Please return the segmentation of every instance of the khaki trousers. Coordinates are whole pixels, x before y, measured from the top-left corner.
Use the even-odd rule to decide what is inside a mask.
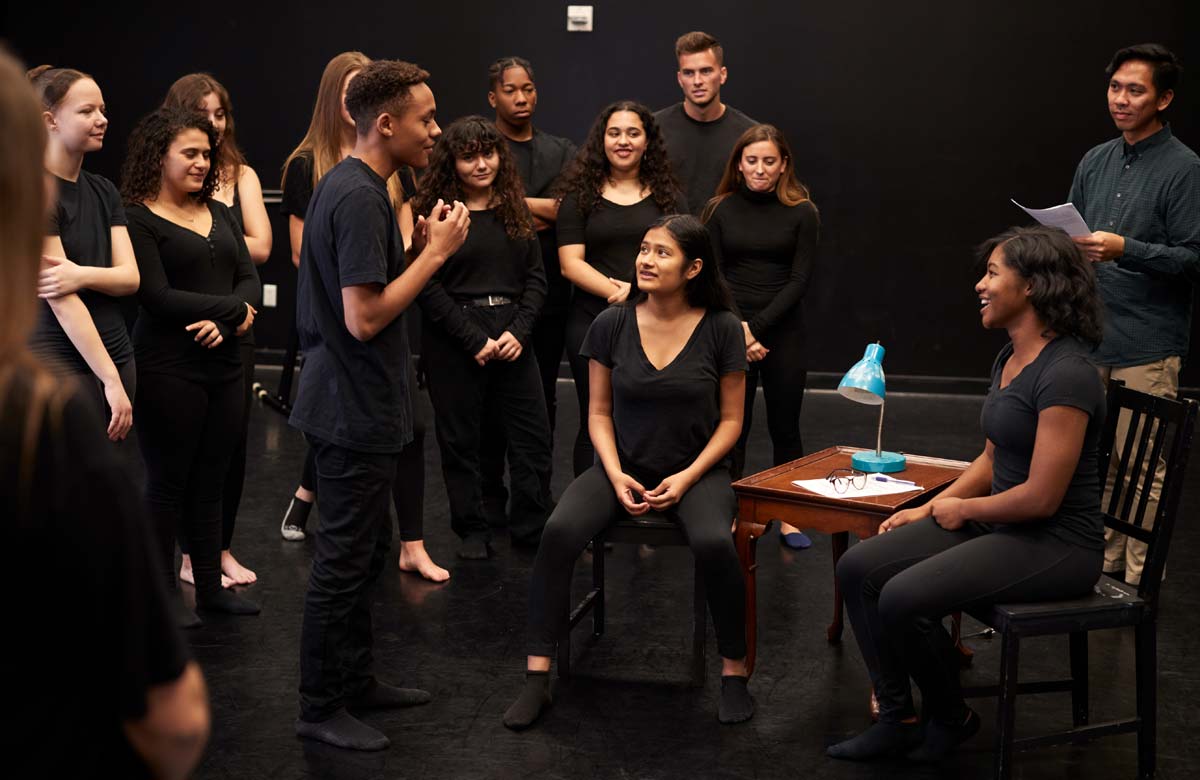
[[[1126,367],[1099,367],[1102,379],[1107,384],[1110,379],[1122,380],[1128,388],[1149,394],[1175,400],[1178,395],[1178,380],[1181,363],[1180,356],[1172,356],[1143,365]],[[1123,569],[1126,583],[1137,585],[1140,581],[1148,547],[1141,542],[1106,528],[1105,534],[1106,544],[1104,570],[1108,574]],[[1152,527],[1158,508],[1165,471],[1165,462],[1160,458],[1156,465],[1146,509],[1144,522],[1146,528]],[[1119,456],[1128,432],[1130,413],[1123,411],[1118,421],[1113,454]],[[1118,468],[1118,460],[1115,456],[1110,462],[1107,486],[1102,501],[1102,507],[1107,509]],[[1141,489],[1135,491],[1134,506],[1141,500]]]

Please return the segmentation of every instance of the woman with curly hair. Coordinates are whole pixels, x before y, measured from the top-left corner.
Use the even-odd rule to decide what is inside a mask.
[[[163,105],[194,111],[206,116],[218,134],[222,164],[213,198],[227,206],[235,221],[239,225],[252,260],[258,266],[269,259],[272,243],[272,234],[259,179],[253,168],[248,165],[237,143],[231,101],[226,88],[208,73],[195,73],[181,77],[169,89]],[[239,440],[225,483],[225,493],[222,504],[222,532],[221,565],[224,584],[250,585],[257,580],[255,572],[242,565],[231,552],[231,543],[244,485],[246,461],[246,441],[253,394],[255,359],[254,332],[252,328],[238,339],[243,378],[243,410]],[[179,576],[185,582],[194,583],[186,537],[180,537],[183,560]]]
[[[566,348],[578,398],[580,422],[573,453],[574,474],[578,476],[593,465],[596,455],[587,431],[588,401],[588,362],[578,354],[585,335],[595,317],[609,305],[626,300],[641,239],[649,225],[667,213],[688,213],[688,206],[673,175],[662,136],[651,112],[643,104],[620,100],[601,110],[563,181],[556,234],[562,275],[576,287],[566,324]]]
[[[49,223],[38,282],[38,320],[30,343],[35,352],[58,370],[71,375],[109,411],[108,435],[111,441],[124,440],[132,424],[132,404],[136,383],[134,353],[118,298],[134,294],[140,282],[118,189],[108,179],[82,169],[85,154],[102,148],[108,124],[104,99],[99,86],[90,76],[75,69],[40,66],[27,73],[42,106],[47,135],[44,167],[57,184],[57,198]]]
[[[490,554],[491,531],[484,512],[480,470],[481,429],[485,408],[498,410],[507,437],[511,478],[511,532],[513,543],[537,547],[550,505],[551,439],[536,356],[527,344],[546,296],[546,280],[533,221],[509,147],[494,126],[479,115],[453,121],[438,141],[413,204],[416,213],[426,213],[438,202],[463,201],[470,211],[471,228],[465,243],[434,275],[419,298],[424,316],[421,351],[432,399],[453,530],[463,541],[457,555],[465,559],[487,559]]]
[[[229,464],[237,445],[243,411],[242,372],[236,339],[252,326],[261,287],[240,228],[227,207],[212,198],[220,172],[219,137],[209,120],[194,111],[163,107],[142,119],[132,132],[122,172],[121,190],[127,206],[131,237],[142,280],[138,295],[139,313],[133,336],[141,391],[137,429],[147,468],[146,501],[157,530],[164,576],[175,593],[174,550],[177,532],[186,536],[191,551],[198,609],[256,615],[259,605],[222,587],[220,558],[222,530],[221,505]],[[179,624],[189,627],[200,624],[199,618],[175,598]]]
[[[1100,509],[1098,443],[1106,411],[1105,389],[1089,356],[1101,335],[1095,270],[1066,233],[1053,227],[1014,228],[983,243],[980,254],[987,268],[976,286],[984,328],[1005,328],[1011,341],[998,352],[981,416],[986,447],[952,486],[927,505],[899,512],[880,524],[880,534],[854,546],[839,561],[836,574],[880,708],[879,721],[861,734],[827,748],[832,757],[859,761],[905,753],[910,759],[935,762],[979,729],[980,719],[963,701],[957,655],[941,620],[949,613],[996,603],[1067,599],[1087,594],[1100,576],[1104,549],[1104,526]],[[910,676],[922,690],[922,720],[913,706]]]

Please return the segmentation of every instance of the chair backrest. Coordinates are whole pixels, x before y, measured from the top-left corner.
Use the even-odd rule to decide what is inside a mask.
[[[1178,401],[1150,395],[1125,387],[1123,382],[1115,381],[1109,384],[1107,415],[1099,446],[1100,482],[1102,498],[1108,488],[1110,492],[1102,507],[1106,526],[1149,545],[1138,592],[1154,609],[1179,506],[1199,403],[1193,400]],[[1146,512],[1152,483],[1160,458],[1166,463],[1156,515],[1147,523]],[[1128,415],[1128,423],[1123,441],[1116,441],[1119,417]],[[1117,465],[1110,485],[1110,464],[1115,458]]]

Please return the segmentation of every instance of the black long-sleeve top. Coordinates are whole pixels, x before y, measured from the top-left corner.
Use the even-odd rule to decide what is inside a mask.
[[[471,300],[491,296],[504,296],[514,301],[513,316],[505,328],[525,346],[545,301],[547,285],[538,239],[509,239],[501,220],[493,210],[474,211],[470,211],[471,225],[466,241],[433,276],[420,295],[419,303],[428,320],[458,341],[468,353],[475,355],[489,339],[501,335],[486,332],[471,315]]]
[[[129,230],[141,277],[138,299],[140,307],[133,337],[139,372],[169,373],[198,381],[228,380],[240,375],[240,361],[235,330],[246,319],[246,303],[258,307],[262,289],[242,234],[227,206],[211,199],[206,203],[212,216],[212,226],[207,236],[173,223],[140,204],[128,207]],[[222,345],[209,349],[195,341],[195,332],[185,330],[186,326],[202,320],[213,320],[224,338]]]
[[[815,205],[807,200],[795,206],[787,206],[780,202],[775,192],[756,193],[743,186],[718,204],[708,222],[718,262],[730,286],[741,316],[755,336],[769,347],[771,328],[800,306],[808,286],[819,236],[819,218]]]

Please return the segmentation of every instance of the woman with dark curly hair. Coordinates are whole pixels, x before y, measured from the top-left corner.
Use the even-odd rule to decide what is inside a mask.
[[[880,524],[880,534],[851,548],[839,561],[836,574],[880,708],[879,721],[861,734],[827,748],[832,757],[859,761],[904,753],[913,760],[936,761],[979,729],[979,716],[965,705],[959,683],[957,657],[941,619],[949,613],[994,603],[1067,599],[1088,593],[1100,575],[1105,545],[1099,492],[1098,441],[1106,410],[1105,390],[1088,355],[1101,336],[1096,278],[1093,268],[1066,233],[1053,227],[1013,228],[980,246],[986,270],[976,285],[984,328],[1005,328],[1011,341],[1002,348],[992,368],[992,383],[981,414],[986,447],[953,485],[925,506],[901,511]],[[913,704],[909,677],[922,689],[923,728]]]
[[[193,73],[179,78],[169,89],[163,105],[197,111],[208,119],[218,134],[222,164],[213,198],[227,206],[241,230],[252,260],[257,266],[267,261],[272,247],[272,232],[257,174],[247,163],[237,143],[230,96],[224,86],[207,73]],[[246,461],[246,442],[253,391],[255,360],[254,332],[252,328],[238,339],[243,376],[243,411],[238,446],[232,458],[222,504],[222,537],[221,566],[224,583],[242,585],[256,582],[256,573],[242,565],[231,552],[231,543],[244,485]],[[192,568],[185,537],[180,537],[180,546],[184,554],[179,577],[185,582],[194,583]]]
[[[603,108],[563,180],[557,227],[561,272],[575,287],[566,327],[566,348],[578,398],[580,423],[573,454],[574,474],[578,476],[593,465],[596,456],[587,432],[588,386],[588,362],[578,354],[585,335],[595,317],[609,305],[626,300],[640,241],[649,225],[665,214],[688,212],[688,206],[673,175],[662,136],[651,112],[643,104],[621,100]]]
[[[218,135],[208,119],[191,110],[161,108],[141,120],[132,132],[120,187],[127,206],[131,237],[142,280],[138,295],[139,313],[133,335],[140,393],[137,429],[147,468],[146,501],[157,528],[163,572],[172,591],[178,593],[174,567],[176,533],[186,535],[191,551],[198,609],[256,615],[259,605],[222,587],[220,557],[222,536],[221,505],[225,480],[237,442],[243,409],[242,372],[236,338],[252,327],[261,290],[241,229],[226,206],[212,198],[220,170]],[[190,628],[201,621],[175,598],[179,623]]]
[[[487,559],[490,554],[491,531],[484,512],[480,470],[481,429],[485,407],[499,410],[508,443],[511,478],[511,534],[514,543],[536,547],[550,507],[551,439],[536,357],[526,346],[546,296],[546,279],[532,217],[509,147],[494,126],[482,117],[470,116],[453,121],[438,141],[412,207],[416,213],[426,213],[438,202],[464,201],[471,213],[471,228],[465,243],[434,275],[419,297],[424,318],[421,349],[432,400],[453,529],[463,541],[457,555],[465,559]]]

